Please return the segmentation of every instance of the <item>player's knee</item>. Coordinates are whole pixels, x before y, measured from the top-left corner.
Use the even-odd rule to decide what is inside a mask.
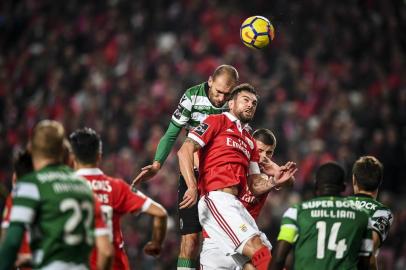
[[[192,234],[182,235],[181,242],[180,252],[179,257],[188,258],[196,258],[198,254],[200,247],[200,238],[198,233],[194,233]]]
[[[244,246],[242,251],[243,255],[247,256],[250,258],[252,258],[255,252],[265,246],[259,236],[256,235],[247,241]]]

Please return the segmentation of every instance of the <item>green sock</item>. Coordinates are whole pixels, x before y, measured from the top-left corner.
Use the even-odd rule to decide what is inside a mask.
[[[195,261],[191,259],[178,257],[177,266],[177,270],[195,270],[196,268],[196,261]]]

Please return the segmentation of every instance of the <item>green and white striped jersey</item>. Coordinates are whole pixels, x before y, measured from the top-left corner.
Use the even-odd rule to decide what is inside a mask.
[[[94,240],[94,229],[95,225],[94,214],[94,197],[91,189],[85,180],[75,175],[69,167],[62,165],[50,165],[38,171],[26,175],[18,180],[13,192],[13,205],[11,210],[10,223],[24,223],[29,227],[30,237],[30,246],[32,250],[35,268],[48,269],[63,269],[70,265],[71,267],[88,268],[89,256]]]
[[[179,103],[177,108],[173,114],[171,120],[173,124],[179,127],[183,127],[188,130],[199,125],[208,115],[215,114],[219,114],[223,112],[228,110],[227,102],[222,108],[215,107],[210,101],[208,97],[208,84],[209,83],[205,82],[198,85],[192,87],[187,90],[182,97]]]
[[[355,194],[355,195],[347,197],[347,200],[353,201],[355,207],[366,211],[370,217],[372,222],[372,229],[379,235],[381,244],[385,241],[389,233],[390,228],[393,222],[393,215],[390,209],[385,205],[369,196],[362,194]]]

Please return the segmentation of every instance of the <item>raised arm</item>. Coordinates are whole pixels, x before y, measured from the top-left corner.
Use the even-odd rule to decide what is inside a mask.
[[[171,122],[168,127],[163,137],[161,138],[157,148],[153,163],[142,168],[140,173],[133,179],[132,186],[133,186],[141,182],[149,179],[156,175],[162,166],[169,154],[178,136],[182,129],[182,127],[174,124],[175,123]]]
[[[279,166],[270,160],[265,164],[261,164],[261,170],[264,174],[259,174],[259,165],[255,162],[251,162],[250,167],[251,174],[248,177],[248,185],[253,195],[257,196],[269,192],[273,188],[281,187],[283,185],[290,182],[294,179],[294,175],[297,171],[296,164],[292,162],[288,162],[285,166]]]
[[[196,203],[198,198],[197,181],[194,172],[194,153],[198,151],[201,146],[197,142],[192,139],[188,137],[185,141],[180,149],[179,148],[178,155],[180,171],[184,178],[188,188],[183,198],[183,201],[179,204],[181,209],[187,208],[192,206]]]

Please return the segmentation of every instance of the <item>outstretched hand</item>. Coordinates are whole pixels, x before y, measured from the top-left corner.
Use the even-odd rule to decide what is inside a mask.
[[[270,159],[268,157],[264,157],[264,160],[259,164],[260,166],[261,171],[268,175],[268,176],[272,176],[274,181],[275,187],[280,187],[286,184],[291,183],[294,181],[294,175],[297,171],[297,166],[295,162],[290,161],[285,164],[282,166],[280,166],[275,163]]]
[[[140,173],[133,179],[131,186],[132,187],[144,181],[146,181],[155,176],[160,169],[161,168],[161,164],[157,161],[154,161],[153,164],[149,165],[146,166],[142,168]]]
[[[297,166],[295,162],[290,161],[285,164],[286,165],[281,166],[279,171],[278,173],[274,175],[275,186],[278,187],[280,187],[286,184],[290,183],[294,181],[294,174],[298,171]]]

